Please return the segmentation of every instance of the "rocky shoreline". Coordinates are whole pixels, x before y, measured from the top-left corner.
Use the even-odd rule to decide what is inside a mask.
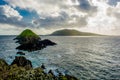
[[[32,66],[32,65],[31,61],[22,56],[16,56],[12,63],[10,64],[12,65],[8,65],[6,61],[2,59],[0,59],[0,80],[78,80],[76,77],[65,74],[64,76],[62,73],[59,73],[58,77],[57,75],[56,77],[52,71],[51,69],[47,74],[44,70],[45,68],[45,66],[44,65],[40,65],[42,66],[34,69]]]

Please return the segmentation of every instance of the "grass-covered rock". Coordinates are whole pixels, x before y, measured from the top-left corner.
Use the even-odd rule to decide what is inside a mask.
[[[47,47],[48,46],[52,46],[57,44],[47,39],[43,40],[41,40],[41,38],[31,30],[29,29],[25,29],[27,30],[24,30],[21,34],[17,36],[14,40],[18,40],[15,42],[21,44],[15,49],[29,51],[33,51],[40,50]]]
[[[41,38],[35,33],[31,30],[29,29],[27,29],[25,30],[14,39],[18,41],[15,41],[20,44],[34,43],[40,40]]]

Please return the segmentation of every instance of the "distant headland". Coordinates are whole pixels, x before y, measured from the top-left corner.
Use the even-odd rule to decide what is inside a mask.
[[[58,30],[54,32],[51,34],[49,35],[54,36],[101,36],[103,35],[93,33],[85,32],[81,32],[77,30],[71,29],[61,29],[63,30]]]

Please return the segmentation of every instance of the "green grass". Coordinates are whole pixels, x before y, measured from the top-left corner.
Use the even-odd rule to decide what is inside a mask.
[[[31,30],[29,29],[25,29],[27,30],[24,30],[21,34],[16,37],[17,38],[39,38],[37,39],[41,38]]]

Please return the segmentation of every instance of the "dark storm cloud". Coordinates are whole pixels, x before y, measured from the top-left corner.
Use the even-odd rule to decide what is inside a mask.
[[[78,7],[80,10],[88,12],[92,11],[93,13],[97,11],[97,7],[95,6],[90,5],[89,1],[87,0],[78,0],[80,4]]]
[[[120,0],[109,0],[108,3],[109,5],[116,6],[119,1],[120,3]]]
[[[77,9],[78,9],[78,11],[82,12],[86,12],[87,14],[87,15],[83,17],[84,16],[79,17],[81,16],[75,15],[69,16],[69,14],[64,12],[62,12],[61,11],[60,16],[56,17],[49,16],[47,17],[38,19],[33,22],[35,24],[39,27],[57,27],[58,29],[59,26],[64,27],[62,26],[67,26],[68,28],[72,26],[73,27],[80,27],[81,26],[82,27],[86,25],[87,25],[87,21],[88,17],[92,16],[93,14],[97,12],[97,7],[95,6],[90,5],[89,1],[87,0],[78,0],[80,4],[78,5],[74,5],[73,7]],[[68,23],[69,21],[70,20],[74,18],[76,18],[76,22],[74,23]],[[75,0],[72,0],[73,4]]]
[[[24,22],[26,21],[19,21],[15,19],[17,18],[12,17],[14,18],[7,18],[6,16],[0,15],[0,23],[4,24],[8,24],[13,25],[20,27],[25,27],[29,26],[30,28],[31,24],[27,23]]]
[[[81,9],[86,10],[90,10],[91,6],[88,1],[89,0],[79,0],[80,5],[79,6]]]
[[[37,25],[39,27],[53,27],[63,25],[69,18],[68,14],[64,12],[62,12],[59,14],[60,15],[55,17],[49,16],[42,18],[40,18],[34,21],[33,24]]]

